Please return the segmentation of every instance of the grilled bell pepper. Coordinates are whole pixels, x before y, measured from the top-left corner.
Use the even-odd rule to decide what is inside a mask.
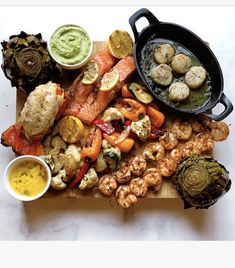
[[[75,185],[81,181],[88,170],[90,166],[90,164],[85,162],[84,162],[77,176],[70,182],[69,187],[70,188],[74,187]]]
[[[165,118],[165,115],[161,112],[154,108],[150,106],[146,106],[146,112],[147,114],[150,118],[152,125],[156,127],[157,128],[161,127],[164,122]]]
[[[151,133],[147,136],[147,140],[157,140],[163,135],[164,135],[165,132],[161,130],[154,130],[156,131],[151,131]]]
[[[121,134],[116,132],[110,135],[109,135],[105,133],[104,132],[103,137],[107,140],[109,144],[113,146],[116,146],[122,151],[120,152],[129,153],[132,148],[134,144],[134,140],[128,137],[124,140],[121,142],[117,144],[115,144],[116,141],[119,137],[120,135]]]
[[[126,118],[132,121],[137,121],[139,120],[146,114],[146,110],[144,105],[133,99],[127,98],[121,98],[116,102],[115,106],[123,115]]]
[[[124,84],[122,87],[121,92],[122,97],[126,98],[127,97],[133,97],[132,93],[130,92],[128,88],[128,84]]]
[[[100,152],[102,140],[102,132],[100,128],[96,126],[93,126],[90,130],[90,131],[86,140],[85,146],[86,147],[82,149],[81,153],[81,157],[87,161],[95,161],[98,157]]]
[[[110,135],[111,134],[115,132],[115,130],[110,123],[106,122],[105,121],[100,119],[97,119],[92,123],[98,127],[104,132]]]

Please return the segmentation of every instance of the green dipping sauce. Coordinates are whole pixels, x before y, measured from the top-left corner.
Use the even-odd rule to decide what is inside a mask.
[[[91,45],[91,41],[86,32],[81,28],[77,26],[73,25],[65,25],[56,30],[52,36],[50,42],[50,50],[52,55],[58,62],[63,64],[72,65],[77,64],[83,61],[88,55],[90,51]]]

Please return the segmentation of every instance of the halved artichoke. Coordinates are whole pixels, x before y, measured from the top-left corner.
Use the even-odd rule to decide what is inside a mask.
[[[207,208],[217,202],[219,198],[223,196],[227,192],[228,192],[231,186],[231,181],[229,177],[228,172],[223,165],[219,163],[211,157],[207,156],[198,156],[196,155],[191,157],[185,158],[180,164],[177,169],[173,178],[173,183],[184,202],[184,208],[194,207],[199,208]]]
[[[57,67],[55,61],[51,57],[47,49],[47,44],[42,38],[40,33],[35,35],[29,34],[22,31],[19,35],[11,35],[8,42],[5,41],[1,42],[2,46],[3,62],[1,66],[3,70],[5,75],[11,82],[12,87],[16,86],[22,88],[28,93],[33,90],[37,86],[47,82],[54,79],[60,73]]]

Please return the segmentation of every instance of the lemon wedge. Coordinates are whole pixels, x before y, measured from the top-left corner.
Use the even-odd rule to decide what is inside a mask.
[[[86,85],[90,85],[94,83],[95,83],[98,78],[99,69],[97,63],[93,60],[89,62],[87,66],[85,72],[84,70],[84,75],[82,81],[82,83]]]
[[[82,136],[84,129],[83,123],[81,122],[79,118],[72,116],[66,116],[60,120],[59,125],[59,132],[63,140],[69,143],[74,143],[80,140]]]
[[[133,52],[133,41],[131,37],[127,31],[121,30],[116,30],[112,32],[107,42],[107,46],[111,54],[116,58],[120,59],[124,58],[124,57],[132,54]]]
[[[100,90],[103,91],[109,91],[111,90],[118,84],[120,75],[119,76],[119,72],[115,69],[114,69],[110,72],[105,74],[102,79],[101,81],[101,85]]]

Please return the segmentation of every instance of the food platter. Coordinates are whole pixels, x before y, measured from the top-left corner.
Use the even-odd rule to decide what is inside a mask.
[[[36,163],[32,163],[28,160],[23,164],[11,167],[4,177],[5,181],[21,195],[36,198],[32,193],[37,193],[45,198],[108,198],[116,200],[121,207],[128,208],[136,204],[139,198],[181,198],[184,202],[184,207],[209,208],[231,188],[231,180],[225,167],[213,158],[213,151],[217,142],[225,141],[229,135],[229,126],[221,121],[233,111],[232,104],[223,92],[223,79],[219,64],[216,69],[220,75],[212,77],[209,66],[204,63],[202,58],[191,51],[191,47],[171,37],[163,38],[152,35],[152,29],[161,24],[148,9],[141,9],[132,16],[129,21],[135,36],[135,42],[126,30],[114,30],[106,41],[92,41],[86,31],[79,26],[68,24],[59,27],[48,42],[44,41],[41,34],[31,35],[24,32],[10,37],[8,42],[3,42],[3,70],[5,75],[17,89],[16,108],[16,123],[2,133],[1,142],[3,146],[10,146],[17,156],[34,156]],[[145,39],[140,39],[134,24],[140,15],[146,17],[151,25],[139,34],[147,34],[150,38],[145,45]],[[219,102],[226,108],[220,115],[214,115],[212,109]],[[50,172],[46,172],[36,159],[43,161]],[[212,52],[202,43],[209,55],[216,60]],[[200,38],[188,31],[196,41]],[[43,185],[51,186],[43,192]],[[219,84],[216,93],[213,88]],[[144,48],[137,47],[142,42]],[[182,27],[176,27],[176,33]]]
[[[89,197],[100,198],[105,198],[104,196],[100,194],[96,187],[92,191],[84,192],[85,191],[80,191],[76,189],[71,189],[64,191],[61,192],[52,190],[48,191],[43,197],[44,198],[55,198],[59,197],[68,198],[85,198]],[[148,190],[147,197],[148,198],[179,198],[178,194],[174,188],[170,179],[164,181],[161,189],[159,192],[149,191]],[[26,93],[22,90],[21,89],[17,89],[16,104],[16,118],[17,118],[21,111],[27,98],[27,97]],[[95,41],[93,45],[93,51],[92,56],[105,47],[105,42],[103,41]]]

